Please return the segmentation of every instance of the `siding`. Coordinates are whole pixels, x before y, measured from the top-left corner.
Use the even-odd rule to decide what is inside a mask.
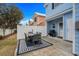
[[[72,8],[73,5],[70,3],[65,3],[60,5],[56,7],[54,8],[56,9],[52,9],[52,4],[49,3],[46,9],[46,15],[47,21],[49,17],[57,15],[57,14],[69,9]]]
[[[48,34],[50,30],[55,30],[57,32],[57,36],[60,36],[59,29],[59,23],[63,23],[63,19],[61,18],[60,18],[50,21],[47,22],[47,32]],[[55,24],[55,29],[53,28],[52,27],[53,24]]]
[[[74,42],[75,48],[75,54],[79,55],[79,30],[75,30],[75,44]],[[75,4],[75,22],[79,21],[79,4]],[[75,29],[76,29],[76,28],[75,27]]]
[[[63,22],[64,30],[64,40],[66,40],[73,41],[72,36],[73,29],[71,24],[72,24],[73,19],[72,18],[72,12],[67,12],[69,13],[64,14],[64,19],[63,17],[64,21],[63,20],[64,24]],[[69,25],[68,26],[68,24],[69,24]]]

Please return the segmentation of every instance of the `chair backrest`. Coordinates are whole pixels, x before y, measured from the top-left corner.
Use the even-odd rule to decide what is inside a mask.
[[[25,33],[24,32],[25,36],[25,40],[28,40],[27,34]]]
[[[35,33],[34,38],[38,40],[41,39],[41,34],[39,33],[37,34],[36,35]]]
[[[38,39],[41,39],[41,33],[40,33],[38,34],[37,35]]]

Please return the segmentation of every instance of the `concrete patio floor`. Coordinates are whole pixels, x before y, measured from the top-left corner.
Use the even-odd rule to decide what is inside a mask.
[[[45,36],[47,37],[43,37],[43,39],[53,44],[54,45],[44,48],[33,51],[26,53],[20,55],[24,56],[73,56],[72,51],[72,43],[62,40],[64,39],[54,38],[53,36],[53,38],[49,36]]]

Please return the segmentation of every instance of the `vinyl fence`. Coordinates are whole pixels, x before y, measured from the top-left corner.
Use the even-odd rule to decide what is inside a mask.
[[[11,29],[6,29],[5,32],[5,36],[10,34],[14,32],[14,31],[13,29],[11,33]],[[0,28],[0,36],[3,36],[3,29]]]
[[[17,28],[17,39],[25,39],[25,37],[24,33],[26,33],[28,36],[29,33],[27,32],[33,32],[34,33],[39,32],[43,35],[41,36],[46,36],[47,34],[46,26],[28,26],[18,25]]]

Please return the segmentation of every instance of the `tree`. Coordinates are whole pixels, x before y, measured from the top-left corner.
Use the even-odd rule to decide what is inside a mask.
[[[11,24],[8,25],[10,29],[14,29],[17,28],[17,25],[23,17],[22,13],[20,11],[17,7],[13,6],[11,6],[10,15],[10,17],[8,17],[12,20],[9,20],[9,23]]]
[[[23,15],[19,9],[20,8],[18,8],[14,5],[10,5],[10,4],[7,6],[3,4],[3,5],[0,6],[0,28],[4,29],[3,30],[4,37],[5,35],[5,30],[8,29],[16,29],[17,27],[17,25],[20,21],[21,19],[22,21]]]
[[[0,28],[3,29],[3,35],[5,35],[5,28],[7,27],[7,23],[6,22],[8,16],[7,15],[7,7],[4,8],[3,6],[0,6]],[[7,16],[7,17],[6,18],[6,16]]]

